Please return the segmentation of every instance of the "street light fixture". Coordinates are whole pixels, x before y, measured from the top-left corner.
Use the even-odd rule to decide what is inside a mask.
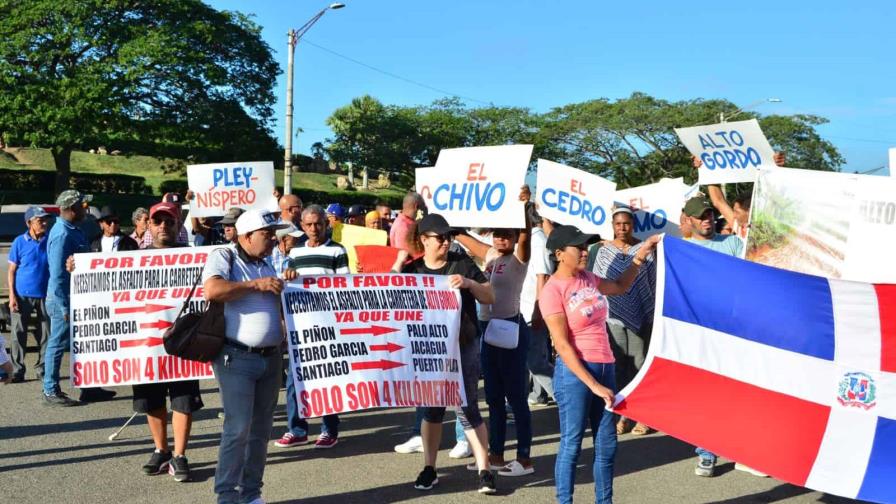
[[[739,109],[734,112],[726,117],[723,111],[719,115],[720,123],[724,123],[730,120],[734,117],[755,107],[764,103],[780,103],[783,101],[779,98],[765,98],[752,103],[745,107]]]
[[[286,117],[286,129],[284,163],[284,190],[283,194],[292,194],[291,184],[292,160],[292,141],[293,129],[292,125],[293,111],[293,89],[294,59],[295,47],[302,36],[329,10],[337,10],[345,7],[345,4],[336,2],[331,4],[324,8],[298,29],[290,29],[288,33],[288,59],[287,82]]]

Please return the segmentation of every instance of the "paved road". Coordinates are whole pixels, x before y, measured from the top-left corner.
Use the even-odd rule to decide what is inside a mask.
[[[121,397],[107,403],[58,410],[41,404],[39,383],[32,381],[0,388],[0,489],[6,501],[41,504],[64,503],[186,503],[213,502],[213,479],[222,420],[216,417],[222,409],[214,380],[202,382],[205,408],[196,414],[188,456],[195,474],[193,483],[176,483],[168,476],[145,477],[140,470],[153,448],[145,420],[138,417],[114,442],[107,439],[131,414],[130,387],[118,388]],[[462,503],[479,501],[541,503],[553,502],[553,463],[559,439],[555,407],[533,409],[535,437],[532,455],[536,465],[536,475],[519,479],[499,478],[499,496],[487,497],[474,493],[475,481],[462,462],[447,458],[447,451],[453,444],[453,424],[447,422],[439,470],[441,484],[429,494],[413,490],[412,483],[422,464],[422,454],[400,455],[391,451],[394,444],[404,441],[414,412],[409,409],[372,411],[343,416],[340,444],[330,450],[315,450],[310,446],[287,449],[270,448],[264,490],[268,503],[377,503],[415,501],[426,503]],[[760,479],[733,469],[733,464],[723,460],[714,479],[700,478],[693,474],[694,457],[689,446],[670,437],[658,434],[640,438],[622,436],[617,456],[615,485],[616,503],[742,503],[765,502],[804,503],[843,503],[856,502],[820,494],[771,479]],[[576,491],[579,502],[593,502],[590,463],[579,468]],[[285,418],[282,392],[275,420],[274,438],[284,431]],[[594,454],[588,441],[582,455],[583,463]],[[312,428],[316,434],[319,422],[313,421]]]

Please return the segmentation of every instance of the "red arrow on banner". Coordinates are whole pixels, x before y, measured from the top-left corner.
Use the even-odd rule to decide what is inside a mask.
[[[373,336],[377,336],[399,331],[399,329],[395,328],[373,325],[369,327],[340,329],[340,334],[343,335],[370,334]]]
[[[166,310],[175,308],[174,306],[170,306],[153,304],[147,304],[143,306],[135,306],[129,307],[115,308],[115,314],[142,313],[152,313]]]
[[[386,351],[391,353],[399,350],[404,348],[403,346],[390,342],[386,344],[378,345],[370,345],[369,348],[372,351]]]
[[[160,345],[163,343],[163,338],[151,337],[146,339],[124,340],[119,342],[119,346],[123,348],[142,346],[150,347]]]
[[[403,363],[382,359],[378,361],[355,362],[351,364],[352,370],[378,369],[387,370],[407,365]]]
[[[160,330],[165,329],[172,326],[174,323],[163,320],[159,320],[155,322],[146,323],[142,323],[139,325],[140,329],[156,329]]]

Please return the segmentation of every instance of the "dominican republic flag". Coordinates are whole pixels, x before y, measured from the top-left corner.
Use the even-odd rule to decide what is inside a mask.
[[[836,495],[879,502],[896,502],[896,285],[879,285],[828,279],[772,268],[731,257],[667,236],[658,247],[657,293],[653,335],[645,365],[635,379],[616,396],[615,412],[787,482]]]

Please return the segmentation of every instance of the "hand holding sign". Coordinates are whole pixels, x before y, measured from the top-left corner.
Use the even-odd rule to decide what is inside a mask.
[[[418,168],[418,192],[424,195],[430,212],[442,215],[453,227],[465,227],[522,228],[523,220],[520,210],[523,204],[513,198],[512,189],[523,186],[533,146],[529,145],[504,145],[498,146],[444,149],[440,152],[435,169],[423,173]],[[419,178],[422,174],[435,175],[436,169],[439,176],[430,178],[427,191],[421,186]],[[431,192],[431,199],[426,199],[429,195],[424,192]]]
[[[239,207],[244,209],[261,208],[272,211],[278,211],[277,200],[274,196],[273,162],[242,162],[240,163],[220,163],[188,166],[187,170],[189,190],[193,193],[190,202],[190,212],[193,217],[222,216],[230,207]]]
[[[751,120],[685,128],[674,129],[682,142],[692,154],[700,159],[703,165],[699,173],[699,184],[746,182],[752,182],[756,179],[758,167],[774,168],[774,152],[755,119]]]
[[[539,159],[537,175],[537,201],[540,214],[554,222],[578,227],[585,233],[612,236],[612,225],[610,216],[616,184],[600,177],[574,168],[550,161]]]

